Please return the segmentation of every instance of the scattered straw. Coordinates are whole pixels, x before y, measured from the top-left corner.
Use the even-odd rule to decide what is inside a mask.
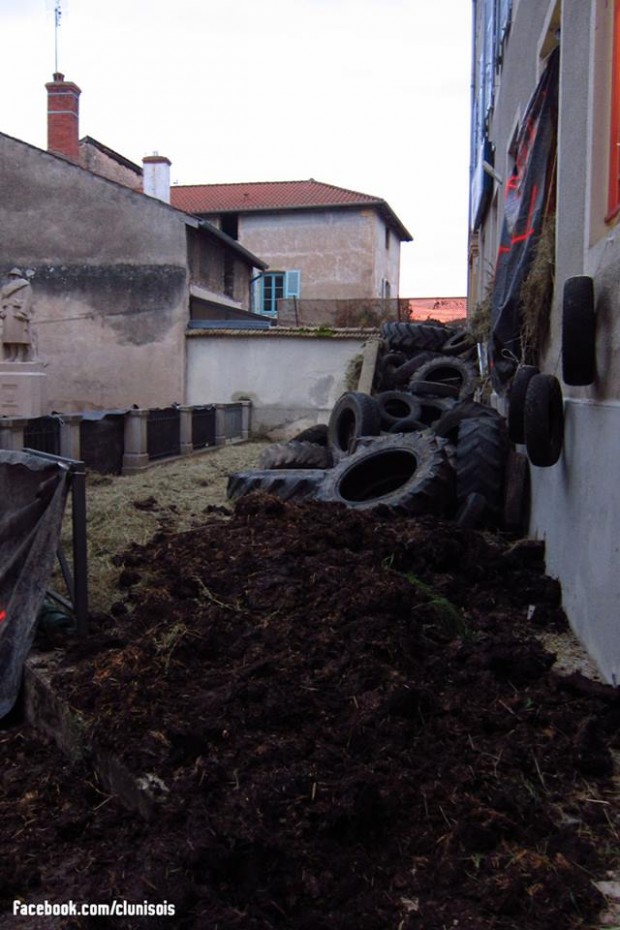
[[[548,336],[554,284],[555,260],[555,214],[550,214],[545,220],[536,246],[533,260],[528,275],[521,288],[520,297],[522,308],[522,343],[524,360],[536,362]]]
[[[209,508],[231,507],[226,495],[228,474],[257,467],[260,451],[269,443],[253,441],[220,447],[190,458],[161,463],[138,474],[130,476],[106,476],[91,472],[87,478],[87,521],[89,598],[91,611],[107,611],[119,596],[118,580],[123,567],[115,564],[115,558],[133,543],[144,545],[158,532],[182,532],[212,519],[225,519],[225,515]],[[70,562],[71,544],[71,508],[69,499],[63,527],[63,544]],[[56,575],[52,585],[61,593],[65,593],[62,581]]]

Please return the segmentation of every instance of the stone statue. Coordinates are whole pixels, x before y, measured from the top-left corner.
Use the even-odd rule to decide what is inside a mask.
[[[36,356],[33,329],[32,331],[33,306],[32,287],[19,268],[14,268],[9,272],[8,280],[0,290],[0,318],[2,322],[2,339],[4,360],[12,362],[33,360]]]

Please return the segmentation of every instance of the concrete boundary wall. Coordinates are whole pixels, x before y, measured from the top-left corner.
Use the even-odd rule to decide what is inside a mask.
[[[252,404],[252,431],[255,435],[268,434],[273,438],[287,437],[308,425],[326,422],[337,399],[345,391],[358,386],[351,380],[367,344],[378,340],[378,330],[330,330],[322,328],[308,331],[278,328],[265,331],[239,331],[225,330],[188,333],[187,343],[187,384],[186,395],[188,404],[227,403],[248,399]]]

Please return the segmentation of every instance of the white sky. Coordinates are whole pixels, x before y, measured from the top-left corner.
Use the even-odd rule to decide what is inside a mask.
[[[58,39],[58,70],[80,87],[80,136],[89,135],[135,162],[156,151],[172,160],[172,179],[182,184],[314,179],[385,198],[415,239],[402,247],[400,296],[464,296],[466,292],[471,30],[471,0],[62,0]],[[0,0],[0,131],[45,149],[46,145],[46,85],[55,70],[54,0]]]

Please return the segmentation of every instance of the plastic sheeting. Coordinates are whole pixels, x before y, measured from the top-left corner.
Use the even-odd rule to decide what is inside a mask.
[[[506,185],[503,226],[497,259],[491,311],[492,325],[489,352],[492,365],[492,381],[497,392],[503,393],[521,358],[521,343],[520,338],[522,310],[520,292],[531,265],[544,219],[556,148],[558,100],[559,48],[551,54],[547,66],[529,103],[518,134],[515,156],[515,167]]]
[[[61,464],[47,461],[25,452],[0,451],[0,719],[9,713],[18,698],[24,662],[33,642],[37,617],[42,606],[55,560],[68,490],[68,469]]]

